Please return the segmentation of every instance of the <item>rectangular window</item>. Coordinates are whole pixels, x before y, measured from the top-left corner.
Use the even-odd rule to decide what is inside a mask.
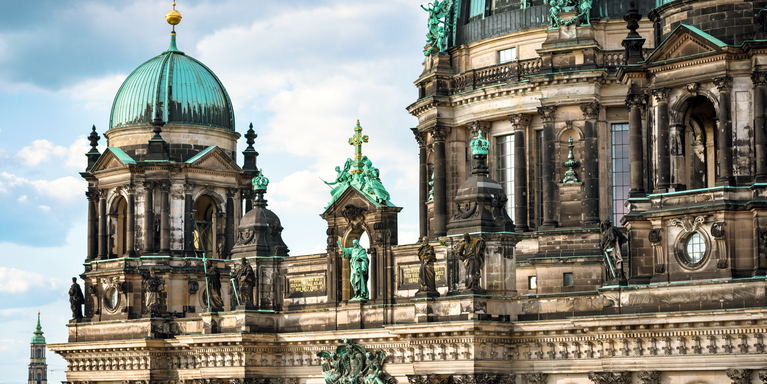
[[[535,166],[536,174],[536,205],[535,209],[537,221],[539,227],[543,222],[543,171],[543,130],[536,131],[536,162]]]
[[[620,226],[620,220],[626,212],[624,205],[627,199],[629,190],[629,169],[628,146],[628,123],[622,123],[620,124],[612,124],[611,128],[612,134],[612,215],[613,225]]]
[[[537,276],[529,276],[528,279],[528,289],[531,290],[536,290],[537,288]]]
[[[512,48],[499,51],[499,64],[500,64],[516,60],[517,59],[516,54],[516,47]]]
[[[496,136],[496,179],[503,187],[508,199],[506,203],[506,209],[511,218],[514,219],[514,198],[513,194],[514,190],[514,135]]]
[[[564,273],[563,276],[563,286],[568,287],[573,285],[573,274],[571,273]]]
[[[469,17],[472,18],[476,16],[483,15],[485,10],[485,1],[487,0],[471,0]]]

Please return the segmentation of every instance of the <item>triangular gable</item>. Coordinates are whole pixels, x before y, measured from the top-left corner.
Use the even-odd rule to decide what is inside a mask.
[[[217,146],[211,146],[206,148],[202,151],[185,162],[186,164],[190,164],[197,167],[240,171],[241,169],[228,155],[227,153]]]
[[[645,62],[649,64],[683,58],[690,58],[701,55],[721,53],[727,44],[716,38],[692,26],[684,24],[680,24],[647,58]]]
[[[376,202],[366,194],[357,189],[355,186],[349,185],[346,189],[333,204],[330,205],[321,216],[325,217],[327,215],[337,211],[341,212],[349,203],[356,206],[365,205],[368,211],[373,211],[382,205]]]
[[[92,172],[109,169],[122,167],[128,164],[136,164],[135,160],[121,149],[116,147],[108,147],[100,156],[89,171]]]

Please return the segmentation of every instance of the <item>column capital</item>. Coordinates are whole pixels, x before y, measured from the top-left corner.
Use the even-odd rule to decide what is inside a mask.
[[[136,188],[135,184],[131,183],[130,183],[123,185],[123,189],[127,192],[126,193],[130,195],[132,194],[135,194]]]
[[[515,131],[523,131],[528,128],[532,120],[532,115],[526,114],[518,113],[520,114],[512,114],[508,115],[509,122],[511,123]]]
[[[476,120],[468,123],[467,128],[470,134],[472,139],[478,138],[477,137],[479,130],[481,130],[486,133],[488,133],[490,128],[490,122]],[[487,135],[484,136],[487,137]]]
[[[645,98],[644,95],[640,94],[630,94],[626,96],[625,103],[628,109],[629,108],[641,108],[643,104]]]
[[[752,369],[731,369],[726,369],[726,375],[732,380],[732,384],[751,384],[751,379]]]
[[[428,129],[428,130],[432,137],[434,141],[445,141],[447,137],[451,130],[451,127],[440,125],[435,125]]]
[[[238,191],[238,189],[236,188],[227,188],[226,193],[227,198],[232,198],[235,196]]]
[[[97,191],[99,199],[107,199],[108,189],[99,188]]]
[[[657,102],[661,103],[662,102],[668,102],[669,94],[670,94],[670,90],[669,88],[661,87],[663,88],[658,88],[651,90],[652,94]]]
[[[142,183],[143,188],[144,186],[145,191],[149,191],[154,187],[155,183],[154,181],[145,181],[143,182]]]
[[[727,92],[731,91],[732,87],[732,81],[733,81],[732,77],[725,75],[725,76],[714,78],[713,81],[714,84],[720,92]]]
[[[98,199],[98,191],[94,189],[90,189],[86,191],[85,194],[88,200],[90,201]]]
[[[188,182],[183,185],[185,195],[186,194],[191,194],[196,186],[196,185],[197,184]]]
[[[555,121],[555,112],[557,108],[556,106],[543,106],[537,108],[538,113],[543,121],[546,122],[551,122]]]
[[[528,383],[531,384],[543,384],[547,382],[547,373],[525,373],[523,375]]]
[[[660,384],[660,377],[661,371],[637,371],[637,378],[641,379],[642,384]]]
[[[413,133],[420,149],[420,147],[425,147],[426,145],[426,139],[425,134],[419,131],[418,128],[410,128]]]
[[[585,119],[598,119],[601,108],[601,104],[597,101],[591,101],[593,102],[581,103],[580,108],[583,113]]]
[[[753,72],[751,75],[751,79],[755,87],[756,86],[763,86],[767,85],[767,72]]]
[[[159,184],[162,192],[168,192],[170,191],[171,183],[168,181],[161,181]]]
[[[631,384],[631,379],[632,373],[629,371],[622,371],[618,372],[588,372],[588,378],[595,384]]]

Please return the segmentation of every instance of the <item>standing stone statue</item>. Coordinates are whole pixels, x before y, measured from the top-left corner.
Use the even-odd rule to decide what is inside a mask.
[[[251,265],[247,263],[244,257],[241,260],[241,264],[235,275],[237,286],[237,292],[239,299],[239,304],[246,306],[253,306],[253,292],[256,281],[256,277]]]
[[[160,313],[161,307],[162,309],[160,294],[165,289],[164,280],[156,276],[154,267],[150,267],[148,275],[137,268],[138,273],[142,276],[142,291],[144,292],[145,302],[145,307],[147,312],[154,315]]]
[[[220,273],[216,267],[208,260],[207,274],[206,277],[208,286],[206,291],[208,296],[209,302],[204,304],[209,304],[210,308],[210,311],[219,311],[223,310],[224,304],[221,295],[221,288]]]
[[[358,240],[354,239],[352,248],[343,248],[339,239],[337,242],[340,250],[342,250],[344,259],[350,259],[350,265],[351,269],[350,276],[350,280],[354,293],[352,300],[365,300],[369,299],[369,293],[367,287],[369,261],[366,250],[360,245]]]
[[[608,273],[611,279],[616,279],[620,283],[625,281],[625,277],[623,272],[621,246],[628,241],[620,230],[612,225],[611,221],[607,220],[600,223],[600,228],[601,236],[600,247],[605,256]]]
[[[434,266],[436,259],[434,248],[429,244],[428,237],[424,236],[422,239],[422,244],[418,250],[418,256],[421,262],[419,273],[419,285],[420,287],[418,293],[422,292],[427,293],[438,294],[436,288],[436,279]]]
[[[72,280],[72,284],[68,292],[69,296],[70,305],[72,313],[72,318],[75,320],[79,320],[83,318],[82,311],[82,306],[84,303],[84,296],[80,287],[77,282],[77,278],[73,276]]]
[[[473,239],[466,233],[463,240],[460,245],[457,252],[460,260],[464,262],[466,270],[466,277],[465,284],[466,290],[483,291],[480,285],[481,272],[484,264],[485,242],[481,239]]]

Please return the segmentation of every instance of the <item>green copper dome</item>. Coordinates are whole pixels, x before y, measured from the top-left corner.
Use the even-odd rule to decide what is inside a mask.
[[[168,50],[141,65],[128,76],[115,96],[110,117],[110,128],[150,124],[154,117],[158,102],[162,103],[162,119],[169,124],[186,124],[222,128],[234,131],[235,127],[233,110],[229,96],[223,85],[213,72],[202,63],[178,50],[176,46],[176,36],[172,33],[170,46]]]
[[[31,342],[33,344],[45,344],[46,342],[43,333],[40,321],[40,314],[38,311],[38,320],[35,332]]]

